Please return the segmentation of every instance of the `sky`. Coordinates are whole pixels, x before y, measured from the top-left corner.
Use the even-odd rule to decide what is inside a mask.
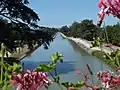
[[[30,0],[30,4],[29,6],[39,15],[40,19],[39,23],[37,23],[41,26],[43,26],[59,28],[64,25],[70,26],[74,21],[80,22],[81,21],[85,19],[92,19],[95,25],[99,19],[98,14],[98,12],[101,10],[98,8],[98,4],[99,0]],[[106,16],[105,19],[105,21],[107,25],[110,25],[117,24],[115,23],[119,21],[117,19],[112,17],[113,16]]]

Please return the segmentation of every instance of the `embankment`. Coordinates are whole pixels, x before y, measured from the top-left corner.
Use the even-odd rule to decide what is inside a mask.
[[[88,41],[84,39],[78,38],[68,37],[66,36],[62,33],[60,33],[63,38],[70,40],[76,43],[79,47],[83,49],[90,54],[92,54],[93,51],[101,51],[101,48],[97,47],[95,47],[91,48],[92,44],[91,45],[91,41]],[[103,47],[102,50],[106,53],[110,53],[112,51],[110,49]]]
[[[62,33],[60,33],[63,38],[70,40],[76,43],[77,45],[88,53],[98,58],[103,61],[111,67],[114,68],[116,67],[116,64],[114,63],[110,64],[112,63],[107,59],[104,57],[106,53],[110,53],[114,51],[112,50],[108,47],[103,46],[102,49],[98,47],[95,47],[91,48],[92,45],[91,42],[83,39],[79,38],[68,37],[66,36]],[[120,51],[120,47],[114,46],[111,47],[115,50],[119,49]]]
[[[26,56],[30,56],[34,51],[38,49],[41,45],[37,44],[38,45],[35,45],[33,49],[30,50],[23,54],[18,60],[20,61],[26,57]]]

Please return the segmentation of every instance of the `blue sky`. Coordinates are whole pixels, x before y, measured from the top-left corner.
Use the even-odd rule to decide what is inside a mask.
[[[97,5],[99,0],[30,0],[30,7],[34,10],[36,11],[39,16],[41,20],[40,19],[39,25],[44,26],[52,27],[56,27],[58,28],[64,25],[68,25],[68,26],[72,24],[75,21],[81,22],[79,21],[86,19],[91,19],[96,23],[99,19],[97,15],[100,10]],[[106,24],[116,24],[117,20],[118,21],[117,19],[112,17],[113,16],[106,16],[105,20],[106,22]]]

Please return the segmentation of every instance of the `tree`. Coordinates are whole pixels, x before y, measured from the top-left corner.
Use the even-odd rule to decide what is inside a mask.
[[[70,27],[71,32],[70,30],[70,35],[74,37],[78,37],[79,35],[78,30],[79,32],[78,28],[80,27],[79,22],[74,22]]]
[[[90,40],[94,39],[92,38],[95,37],[96,31],[95,25],[94,25],[92,20],[91,20],[86,19],[81,22],[81,27],[83,34],[82,34],[84,39]]]
[[[60,31],[66,35],[70,35],[68,33],[70,29],[69,28],[69,27],[65,25],[66,26],[62,26],[60,29]]]
[[[40,20],[38,16],[32,9],[27,6],[29,3],[29,1],[27,0],[0,0],[0,16],[4,17],[8,19],[12,22],[18,23],[21,24],[19,23],[23,24],[36,27],[37,20],[38,22]]]
[[[74,22],[70,27],[70,28],[65,27],[67,26],[61,27],[61,29],[60,30],[65,34],[68,36],[69,34],[69,36],[78,37],[89,40],[93,40],[93,37],[96,37],[98,33],[97,32],[99,31],[95,25],[94,25],[92,20],[84,19],[86,20],[84,20],[80,22]]]
[[[115,45],[119,45],[120,47],[120,25],[118,23],[115,25],[107,25],[106,28],[107,34],[109,39],[109,43],[111,43]],[[103,33],[102,34],[104,35],[102,35],[104,39],[105,35],[103,34],[105,34],[105,30],[103,28]],[[105,38],[105,39],[106,39],[107,38]]]
[[[1,29],[0,36],[0,41],[4,39],[7,35],[7,24],[6,26],[7,21],[2,18],[0,18],[0,31]]]

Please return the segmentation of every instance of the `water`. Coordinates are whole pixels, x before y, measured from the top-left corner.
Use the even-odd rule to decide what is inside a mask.
[[[76,74],[76,70],[79,69],[83,72],[88,72],[87,67],[86,69],[86,64],[89,64],[94,74],[96,74],[97,71],[105,69],[108,69],[113,70],[101,61],[85,52],[84,50],[78,47],[75,43],[62,38],[60,35],[61,34],[57,34],[56,38],[55,38],[54,42],[50,43],[52,44],[50,45],[48,50],[45,50],[42,46],[35,51],[31,56],[24,58],[21,63],[25,62],[24,63],[24,69],[32,69],[36,68],[39,64],[43,64],[44,62],[46,64],[50,62],[51,61],[50,56],[55,53],[58,52],[63,54],[64,56],[64,63],[62,64],[58,63],[57,65],[57,69],[59,76],[60,74],[61,81],[77,82],[79,80],[80,82],[81,78],[83,81],[83,77]],[[57,85],[53,84],[55,85],[53,85],[48,89],[51,90],[59,90],[57,86]],[[93,82],[94,83],[96,83],[96,79],[94,77]],[[45,90],[44,88],[43,90]]]

